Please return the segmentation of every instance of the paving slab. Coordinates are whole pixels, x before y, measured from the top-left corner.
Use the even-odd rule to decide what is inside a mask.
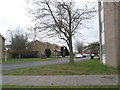
[[[67,85],[65,86],[70,85],[77,85],[77,77],[75,76],[69,76],[67,77],[66,78],[66,79],[64,83],[64,85]]]
[[[64,85],[65,82],[67,78],[67,76],[58,76],[54,82],[53,81],[53,85]]]
[[[88,79],[87,80],[86,75],[81,75],[83,76],[77,76],[77,85],[90,85],[90,83]]]

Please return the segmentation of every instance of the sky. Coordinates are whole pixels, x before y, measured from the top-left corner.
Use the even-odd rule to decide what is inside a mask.
[[[7,36],[9,32],[6,31],[11,30],[17,28],[15,27],[20,27],[25,28],[29,27],[31,24],[32,19],[28,13],[28,11],[26,9],[26,0],[0,0],[0,32],[5,38],[7,33]],[[79,32],[82,34],[82,39],[84,40],[85,44],[90,43],[96,41],[100,40],[99,39],[98,20],[98,16],[95,17],[97,18],[94,18],[92,23],[89,23],[89,24],[91,27],[91,29],[83,29]],[[74,1],[78,3],[78,7],[79,6],[79,2],[82,0],[76,0]],[[92,2],[94,1],[98,1],[96,0],[91,0]],[[78,39],[79,41],[79,38]]]
[[[0,32],[5,38],[6,36],[6,31],[14,28],[19,26],[20,27],[28,27],[30,25],[31,21],[31,20],[27,12],[25,5],[25,3],[26,5],[25,0],[0,0]]]

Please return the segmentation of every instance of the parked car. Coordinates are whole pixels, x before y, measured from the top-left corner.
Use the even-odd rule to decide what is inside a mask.
[[[82,54],[82,57],[87,57],[87,54]]]
[[[77,58],[81,58],[84,57],[80,54],[76,54],[75,57]]]
[[[90,56],[90,54],[87,54],[87,56]]]
[[[83,57],[89,57],[91,55],[89,54],[82,54]]]

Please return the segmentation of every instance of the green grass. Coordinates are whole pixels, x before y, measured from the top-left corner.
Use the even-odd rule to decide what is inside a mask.
[[[83,86],[84,85],[78,86],[31,86],[33,85],[26,86],[12,85],[3,85],[2,88],[118,88],[118,85],[95,85]]]
[[[109,74],[117,74],[117,69],[115,68],[109,67],[99,63],[100,61],[97,59],[93,59],[95,60],[90,60],[77,62],[73,63],[60,64],[52,65],[41,66],[31,67],[30,69],[26,68],[24,68],[24,70],[13,72],[4,74],[7,75],[97,75],[104,74],[102,75]]]
[[[2,59],[0,59],[0,64],[2,64]]]
[[[33,62],[46,61],[55,60],[60,58],[48,58],[44,59],[38,58],[23,58],[21,59],[7,59],[7,61],[5,62],[5,60],[2,61],[2,63],[17,63],[28,62]]]

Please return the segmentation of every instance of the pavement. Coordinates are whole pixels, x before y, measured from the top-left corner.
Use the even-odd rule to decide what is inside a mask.
[[[2,64],[2,69],[3,71],[2,72],[3,74],[11,72],[18,71],[23,70],[21,69],[16,69],[19,68],[31,67],[36,66],[41,66],[55,64],[62,64],[70,62],[69,61],[69,59],[63,60],[62,61],[62,57],[61,59],[48,61],[35,62],[31,62],[17,63],[12,63]],[[90,57],[88,57],[84,58],[74,59],[75,62],[86,60],[90,60]],[[16,70],[13,70],[14,69]]]
[[[85,85],[118,85],[118,75],[68,75],[62,76],[64,75],[48,76],[4,76],[3,74],[2,80],[2,84],[5,85],[33,85],[38,86],[36,85],[43,86],[65,86],[72,85],[70,86]]]

